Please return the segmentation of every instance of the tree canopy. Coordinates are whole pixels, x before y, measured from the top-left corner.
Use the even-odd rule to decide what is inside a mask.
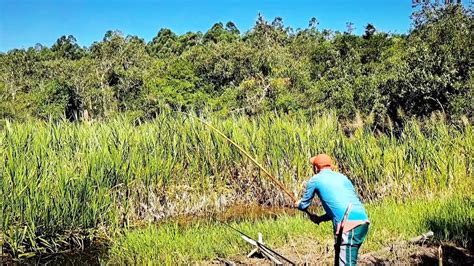
[[[163,29],[148,43],[138,36],[125,36],[119,31],[106,31],[104,38],[88,47],[80,47],[73,36],[62,36],[50,48],[40,45],[27,49],[16,49],[0,54],[0,118],[21,119],[32,117],[43,119],[106,119],[123,112],[143,119],[152,118],[163,110],[197,111],[206,110],[219,115],[241,114],[252,115],[264,112],[306,112],[310,114],[329,111],[335,112],[341,119],[350,119],[357,115],[372,117],[380,126],[388,118],[395,122],[406,116],[425,117],[436,111],[444,112],[450,120],[465,117],[472,121],[474,106],[474,73],[473,68],[474,48],[474,23],[472,10],[459,4],[437,5],[426,5],[413,14],[413,27],[408,34],[394,34],[378,31],[375,25],[368,23],[362,36],[353,35],[353,23],[348,23],[346,32],[319,29],[317,18],[311,18],[306,29],[293,29],[284,25],[284,19],[279,17],[269,22],[260,13],[254,27],[243,34],[233,22],[216,23],[206,32],[188,32],[180,36],[169,29]]]

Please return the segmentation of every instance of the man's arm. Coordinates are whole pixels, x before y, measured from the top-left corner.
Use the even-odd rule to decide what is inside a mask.
[[[317,224],[320,224],[322,222],[328,221],[332,219],[326,214],[319,216],[315,214],[311,214],[310,212],[306,210],[305,212],[308,214],[311,221]]]
[[[305,212],[310,205],[313,198],[316,190],[316,182],[310,179],[309,183],[308,181],[305,187],[305,191],[302,198],[296,203],[296,207],[300,210]]]
[[[317,224],[321,223],[322,222],[329,221],[332,219],[331,218],[327,213],[321,216],[316,215],[316,214],[309,213],[308,208],[311,203],[317,188],[315,181],[306,183],[304,187],[305,187],[305,191],[302,198],[296,203],[295,207],[296,207],[300,210],[308,214],[310,220]]]

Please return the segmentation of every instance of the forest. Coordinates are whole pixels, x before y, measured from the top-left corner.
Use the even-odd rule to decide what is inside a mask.
[[[306,29],[294,29],[285,25],[281,16],[268,21],[259,13],[254,27],[242,33],[232,21],[215,23],[207,32],[189,32],[179,36],[170,29],[162,28],[149,43],[138,36],[124,36],[119,30],[107,31],[102,39],[87,47],[80,47],[74,36],[62,36],[50,47],[39,44],[27,49],[14,49],[0,55],[0,118],[19,120],[34,118],[49,120],[106,120],[121,114],[142,121],[152,119],[165,110],[206,112],[225,117],[235,114],[253,115],[270,112],[285,113],[304,112],[307,116],[333,112],[341,122],[361,118],[379,128],[401,124],[405,118],[427,118],[434,112],[443,112],[450,121],[458,121],[463,118],[472,121],[474,106],[473,90],[474,24],[472,8],[459,5],[425,5],[413,12],[411,29],[406,35],[378,31],[375,25],[368,23],[362,36],[354,35],[354,23],[347,23],[345,32],[320,29],[316,18],[311,18]]]

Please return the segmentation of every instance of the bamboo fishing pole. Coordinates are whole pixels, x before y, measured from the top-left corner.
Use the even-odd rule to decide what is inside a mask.
[[[195,118],[202,123],[216,132],[224,138],[229,142],[248,158],[260,168],[272,182],[284,192],[293,202],[294,203],[297,201],[294,195],[288,191],[282,183],[277,179],[267,170],[254,158],[246,151],[240,146],[231,139],[224,134],[223,132],[211,125],[211,124],[200,118],[184,112],[180,112],[182,113],[193,118]]]

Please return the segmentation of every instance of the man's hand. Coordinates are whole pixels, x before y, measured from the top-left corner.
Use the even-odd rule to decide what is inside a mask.
[[[312,214],[308,212],[309,217],[312,222],[317,224],[319,225],[322,221],[321,217],[320,217],[317,215],[316,214]]]
[[[298,208],[299,204],[300,204],[301,200],[299,200],[294,203],[294,208]]]

